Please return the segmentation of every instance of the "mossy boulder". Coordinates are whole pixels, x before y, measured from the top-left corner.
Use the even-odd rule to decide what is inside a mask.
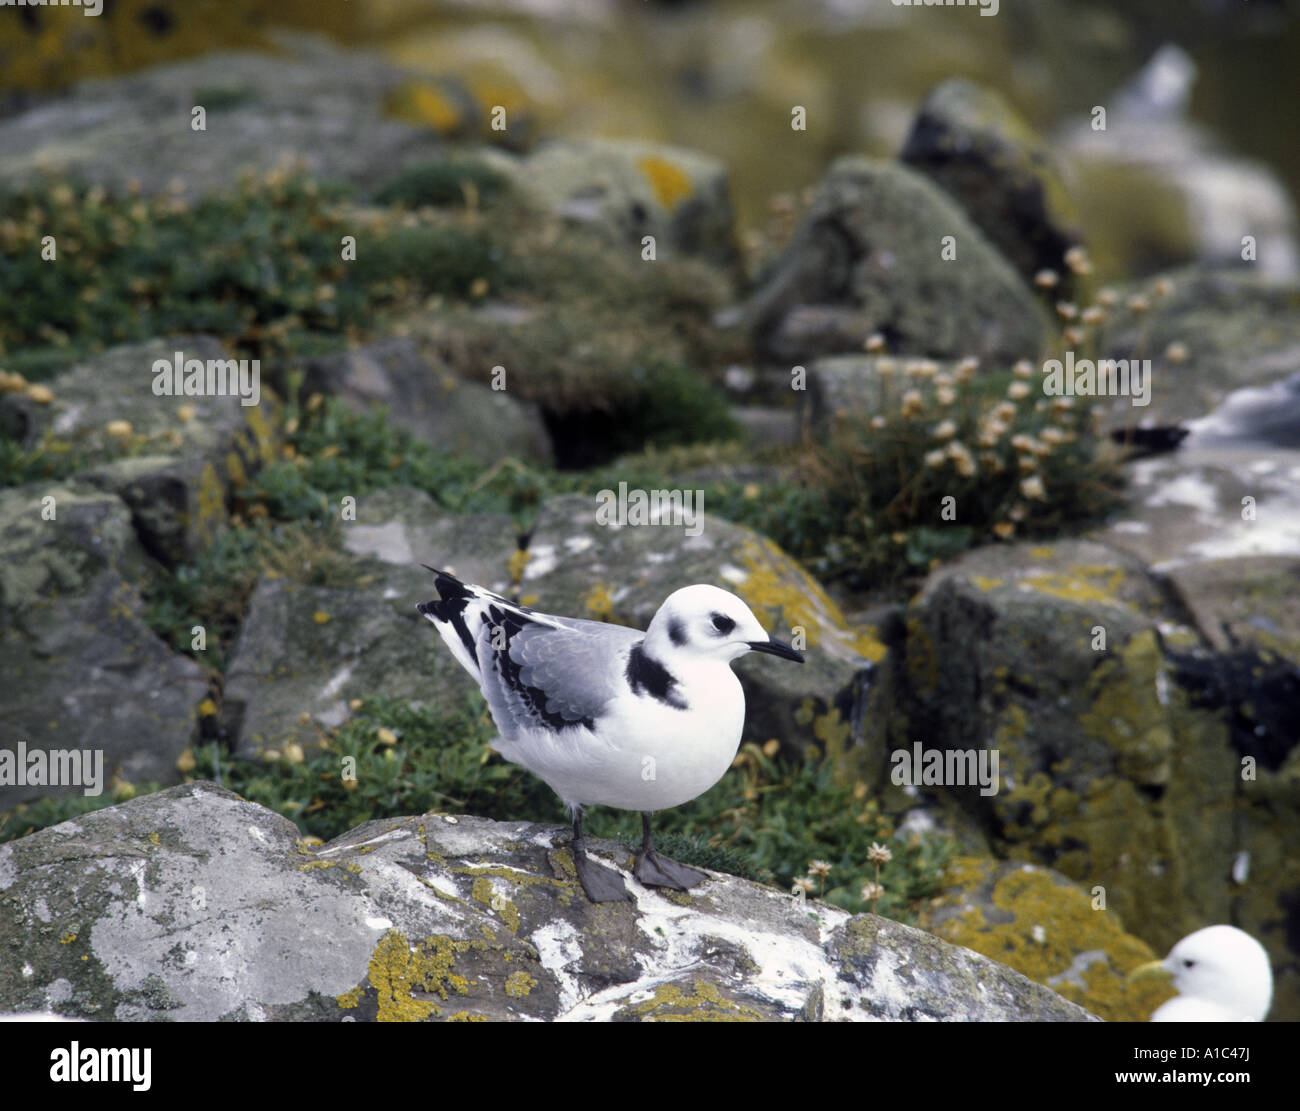
[[[366,346],[309,360],[305,368],[304,389],[340,396],[353,406],[386,405],[391,422],[438,449],[492,463],[508,455],[533,464],[547,464],[554,454],[538,405],[517,399],[508,392],[457,377],[446,366],[424,356],[415,341],[407,337],[392,337]]]
[[[649,524],[608,525],[599,523],[596,498],[575,495],[547,499],[529,539],[521,586],[521,600],[545,612],[608,621],[644,630],[666,597],[679,587],[706,582],[736,594],[745,601],[772,636],[801,644],[807,661],[802,665],[753,654],[737,662],[734,668],[746,692],[747,709],[744,740],[761,744],[774,737],[793,752],[814,743],[830,751],[878,743],[882,724],[875,712],[889,697],[875,682],[876,671],[889,652],[872,626],[850,627],[837,605],[805,570],[770,541],[748,529],[701,512],[693,524],[684,518],[674,525],[669,513]]]
[[[1129,972],[1158,956],[1149,945],[1126,931],[1117,913],[1108,907],[1101,892],[1090,893],[1055,871],[1030,864],[964,857],[949,864],[950,887],[927,904],[920,925],[947,941],[964,946],[1007,965],[1108,1021],[1146,1021],[1154,1009],[1175,993],[1157,980],[1128,980]]]
[[[1137,426],[1187,424],[1212,413],[1234,390],[1276,384],[1300,371],[1300,288],[1236,270],[1181,270],[1164,274],[1132,291],[1144,297],[1137,310],[1125,302],[1113,309],[1099,336],[1099,355],[1104,358],[1151,361],[1151,404],[1137,407],[1125,396],[1103,405],[1106,426],[1111,429]],[[1224,414],[1225,420],[1190,425],[1206,447],[1215,439],[1252,440],[1252,419],[1263,433],[1282,411],[1290,414],[1293,431],[1299,422],[1294,401],[1287,407],[1280,398],[1249,409]]]
[[[820,183],[808,213],[744,311],[759,348],[773,363],[803,363],[822,355],[858,352],[872,332],[887,336],[893,352],[945,358],[972,355],[994,362],[1036,357],[1047,330],[1045,318],[1028,286],[953,199],[917,172],[897,164],[853,156],[837,160]],[[952,236],[955,256],[945,259],[945,236]]]
[[[420,564],[456,570],[468,579],[499,589],[509,589],[511,557],[517,549],[513,525],[506,515],[455,517],[436,507],[426,493],[393,487],[359,499],[356,520],[340,522],[345,550],[354,557],[329,585],[264,577],[254,590],[226,676],[222,716],[243,755],[253,755],[290,741],[309,742],[351,717],[351,701],[379,693],[390,698],[458,703],[478,688],[414,607],[436,595],[430,574]]]
[[[906,926],[810,902],[719,872],[686,897],[645,888],[627,875],[633,902],[592,905],[575,880],[566,829],[435,813],[368,822],[321,846],[304,844],[292,822],[210,783],[194,782],[87,815],[0,846],[0,950],[23,954],[0,965],[0,1011],[37,1011],[100,1020],[484,1021],[569,1019],[655,1021],[1086,1020],[1087,1012],[1000,964]],[[587,850],[627,873],[629,846],[590,838]]]
[[[545,144],[523,161],[500,163],[511,172],[519,188],[548,210],[573,223],[595,230],[609,243],[641,256],[643,236],[656,237],[656,258],[679,251],[723,265],[734,263],[736,252],[726,167],[719,159],[694,151],[655,143],[607,139],[557,141]]]
[[[115,347],[80,362],[46,382],[53,401],[37,404],[27,393],[0,396],[0,425],[26,447],[67,454],[85,482],[119,496],[130,508],[139,538],[149,553],[169,565],[195,558],[227,525],[230,503],[259,467],[275,458],[279,440],[276,398],[260,383],[248,406],[233,392],[218,396],[171,396],[155,393],[155,360],[173,364],[178,353],[183,361],[220,362],[218,388],[233,389],[238,381],[253,384],[256,367],[247,365],[247,380],[234,371],[236,363],[217,340],[204,336],[181,336]]]
[[[222,52],[156,66],[118,78],[85,80],[39,108],[39,122],[22,113],[0,121],[0,178],[13,183],[30,179],[42,168],[120,192],[134,179],[151,196],[175,186],[189,199],[233,187],[243,171],[267,174],[288,162],[303,164],[315,176],[349,181],[365,188],[377,186],[405,165],[440,155],[445,140],[429,126],[413,126],[387,116],[387,99],[410,78],[402,69],[373,55],[337,49],[318,36],[278,36],[276,53]],[[206,108],[206,130],[192,130],[193,108]],[[80,25],[101,23],[72,13]]]
[[[1086,886],[1104,885],[1113,907],[1128,921],[1141,922],[1142,937],[1159,950],[1206,922],[1226,919],[1233,894],[1226,883],[1237,839],[1232,828],[1239,771],[1226,726],[1217,711],[1197,706],[1167,654],[1162,628],[1173,626],[1158,588],[1138,561],[1092,542],[1070,541],[1047,548],[1026,545],[978,549],[932,575],[908,613],[907,668],[914,709],[913,736],[931,749],[995,750],[1001,759],[999,793],[985,797],[976,787],[955,785],[939,789],[948,799],[983,817],[1001,853],[1052,867]]]
[[[170,651],[147,625],[140,590],[158,571],[136,538],[129,506],[113,495],[81,486],[34,484],[0,491],[0,683],[6,692],[0,710],[0,746],[13,752],[21,742],[30,750],[90,750],[102,753],[103,788],[112,776],[130,782],[172,782],[178,777],[175,762],[195,734],[197,706],[207,692],[207,679],[196,662]],[[0,785],[0,811],[37,796],[82,793],[82,786]]]
[[[925,174],[960,203],[966,213],[1027,281],[1043,268],[1056,271],[1063,279],[1060,291],[1067,298],[1073,294],[1075,280],[1063,261],[1064,253],[1079,242],[1078,215],[1048,148],[999,92],[959,77],[937,86],[922,103],[899,157],[903,163]]]

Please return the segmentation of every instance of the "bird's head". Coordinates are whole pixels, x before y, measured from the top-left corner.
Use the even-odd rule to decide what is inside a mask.
[[[745,603],[735,595],[713,586],[700,584],[678,589],[664,601],[651,622],[646,635],[646,650],[660,660],[674,656],[689,655],[728,662],[752,650],[771,654],[802,663],[804,656],[791,646],[768,635]]]
[[[1227,1014],[1262,1022],[1270,1007],[1272,994],[1272,975],[1267,953],[1252,936],[1232,926],[1218,925],[1198,930],[1177,942],[1163,961],[1149,963],[1130,975],[1166,974],[1181,998],[1210,1004]]]

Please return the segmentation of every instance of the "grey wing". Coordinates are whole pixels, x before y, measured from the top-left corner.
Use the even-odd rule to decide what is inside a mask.
[[[594,622],[548,618],[542,623],[511,607],[493,605],[484,613],[476,644],[482,687],[494,717],[505,735],[516,735],[520,728],[537,727],[558,731],[577,726],[592,727],[607,703],[627,688],[626,671],[628,651],[645,635],[637,630]]]

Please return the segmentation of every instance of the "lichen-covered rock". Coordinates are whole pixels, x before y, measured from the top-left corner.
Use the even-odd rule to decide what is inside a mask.
[[[1235,921],[1259,937],[1278,964],[1277,1018],[1295,1013],[1289,930],[1298,875],[1282,846],[1291,843],[1300,801],[1295,788],[1296,737],[1283,723],[1299,686],[1289,660],[1264,668],[1261,655],[1213,651],[1160,584],[1132,557],[1093,542],[1071,541],[1050,547],[1014,546],[978,549],[933,574],[909,609],[906,672],[912,736],[929,748],[989,750],[999,753],[1001,789],[990,797],[969,786],[939,786],[936,794],[980,817],[1000,854],[1049,866],[1086,887],[1105,886],[1108,903],[1158,953],[1206,922]],[[847,762],[854,774],[884,773],[852,760]]]
[[[1109,359],[1150,360],[1150,404],[1135,406],[1129,396],[1101,402],[1106,429],[1183,424],[1208,416],[1234,389],[1278,383],[1300,370],[1300,289],[1293,284],[1282,284],[1234,271],[1190,270],[1168,273],[1142,286],[1145,307],[1116,306],[1100,333],[1100,356]],[[1253,439],[1248,417],[1233,413],[1232,438],[1243,441]],[[1217,432],[1213,421],[1190,425],[1209,447]],[[1268,420],[1272,406],[1257,414]]]
[[[565,831],[555,827],[433,814],[369,822],[316,849],[307,846],[289,821],[210,783],[192,783],[85,816],[0,846],[0,951],[20,955],[0,964],[0,1011],[44,1011],[95,1019],[391,1021],[569,1020],[708,1021],[997,1019],[1079,1021],[1089,1014],[1001,964],[896,923],[808,902],[717,872],[688,897],[647,889],[628,877],[634,902],[595,905],[587,901],[575,879]],[[596,839],[588,849],[626,871],[628,847]]]
[[[507,392],[462,379],[425,359],[413,339],[395,336],[367,346],[308,361],[304,388],[342,397],[354,405],[382,404],[387,407],[391,423],[412,433],[418,441],[435,446],[440,450],[495,464],[506,454],[532,464],[550,464],[554,454],[538,405],[522,402]]]
[[[818,187],[814,201],[788,247],[746,307],[745,316],[761,349],[772,362],[802,363],[822,355],[859,352],[868,335],[878,332],[890,337],[893,351],[942,358],[972,355],[994,362],[1037,357],[1046,330],[1044,316],[1027,285],[953,200],[923,176],[901,165],[858,157],[837,159]],[[944,236],[952,236],[955,256],[945,260]]]
[[[174,764],[195,734],[195,709],[207,692],[207,679],[196,663],[171,651],[146,623],[139,587],[157,570],[136,539],[128,506],[114,496],[81,487],[35,484],[0,491],[0,688],[0,747],[16,753],[21,743],[31,750],[88,750],[102,752],[102,789],[114,774],[129,782],[170,782],[179,777]],[[39,795],[82,794],[83,786],[29,784],[0,786],[0,811]]]
[[[1105,905],[1103,893],[1091,894],[1053,870],[1028,864],[967,857],[953,862],[948,869],[949,888],[926,904],[920,924],[946,941],[966,947],[1009,966],[1109,1021],[1142,1021],[1175,992],[1157,980],[1127,978],[1135,968],[1158,957],[1147,944],[1125,931],[1117,913]]]
[[[510,589],[510,560],[517,548],[511,519],[496,515],[457,517],[440,509],[421,491],[393,487],[358,500],[357,520],[341,522],[345,548],[357,558],[347,586],[320,586],[265,576],[255,588],[225,680],[222,715],[243,754],[250,756],[288,741],[306,741],[350,718],[350,701],[378,694],[408,701],[458,703],[478,688],[417,611],[416,605],[436,595],[431,576],[420,564],[454,570],[497,591]]]
[[[902,162],[925,174],[959,202],[973,221],[1027,281],[1043,268],[1056,271],[1062,277],[1061,294],[1070,296],[1074,277],[1062,261],[1066,251],[1079,242],[1077,214],[1047,147],[998,92],[958,77],[936,87],[923,102],[899,157]]]
[[[726,166],[716,158],[691,150],[646,142],[606,139],[556,141],[543,146],[525,160],[500,163],[511,172],[520,188],[548,209],[574,223],[596,229],[627,250],[640,253],[644,235],[656,237],[656,257],[674,249],[725,265],[735,260],[735,242]]]
[[[802,634],[803,666],[753,655],[736,662],[735,669],[745,690],[747,707],[744,740],[762,743],[774,737],[796,750],[814,741],[832,751],[871,743],[876,734],[873,711],[885,694],[873,685],[873,675],[888,651],[871,627],[850,628],[838,606],[803,568],[770,541],[748,529],[701,512],[695,523],[672,523],[668,516],[643,525],[613,526],[599,523],[595,498],[574,495],[547,499],[530,536],[522,578],[521,601],[545,612],[612,622],[644,629],[666,597],[679,587],[706,582],[741,596],[770,634],[787,641]]]
[[[26,113],[0,120],[0,177],[9,182],[26,180],[44,168],[119,192],[134,179],[147,194],[160,193],[178,181],[181,194],[191,198],[233,187],[246,169],[263,174],[292,161],[317,175],[375,187],[405,165],[439,155],[443,139],[430,127],[416,127],[385,116],[386,100],[410,78],[402,69],[368,53],[338,50],[319,37],[279,35],[277,53],[223,52],[158,66],[116,79],[84,81],[62,96]],[[206,108],[206,130],[191,130],[192,111],[197,105]]]
[[[0,396],[0,426],[29,446],[46,440],[65,447],[86,462],[79,479],[119,496],[130,508],[135,528],[149,553],[169,564],[190,560],[203,551],[228,522],[228,500],[258,467],[274,459],[277,443],[275,402],[249,362],[242,375],[218,340],[205,336],[179,336],[168,339],[121,345],[88,358],[54,377],[47,383],[54,400],[42,405],[19,393]],[[155,393],[155,362],[175,363],[179,354],[183,365],[193,359],[205,363],[204,390],[208,380],[206,367],[217,360],[223,364],[211,382],[220,389],[248,388],[249,406],[236,393],[196,396]]]

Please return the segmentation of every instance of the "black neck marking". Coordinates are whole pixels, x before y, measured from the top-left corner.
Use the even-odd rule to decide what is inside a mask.
[[[683,710],[687,708],[686,703],[677,692],[678,682],[665,667],[646,653],[642,644],[638,644],[630,650],[626,674],[627,680],[633,692],[639,694],[644,690],[648,695],[676,709]]]

